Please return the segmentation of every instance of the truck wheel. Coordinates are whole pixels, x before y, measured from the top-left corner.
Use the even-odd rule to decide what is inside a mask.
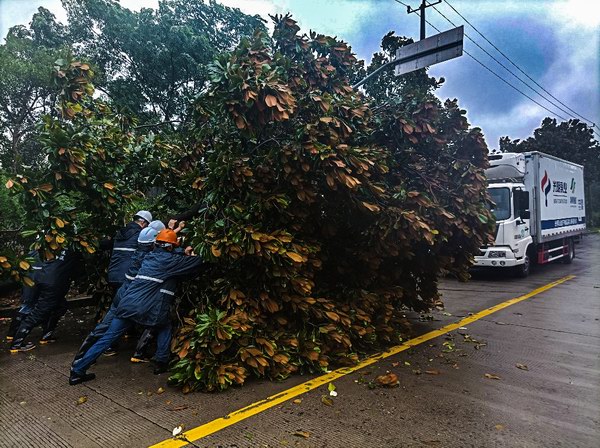
[[[571,264],[575,256],[575,251],[574,244],[572,239],[569,239],[568,244],[568,253],[563,258],[563,263],[566,264]]]
[[[523,264],[515,267],[515,273],[516,277],[522,278],[526,278],[529,275],[530,271],[530,260],[529,255],[525,255]]]

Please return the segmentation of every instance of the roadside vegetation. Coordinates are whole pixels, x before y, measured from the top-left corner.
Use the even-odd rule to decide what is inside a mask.
[[[132,12],[104,0],[64,1],[70,25],[60,26],[49,12],[41,8],[28,27],[11,28],[6,44],[0,46],[0,67],[13,71],[0,79],[0,98],[11,98],[0,114],[2,175],[2,230],[18,230],[18,234],[0,248],[2,277],[29,283],[27,251],[35,247],[46,260],[65,247],[84,253],[89,264],[87,282],[93,291],[102,291],[106,258],[99,254],[98,243],[142,206],[160,217],[200,204],[199,213],[184,230],[187,239],[207,262],[203,275],[183,288],[176,312],[180,325],[172,346],[176,358],[170,380],[188,390],[220,390],[243,383],[250,376],[282,379],[295,372],[317,372],[356,362],[364,353],[399,342],[405,327],[403,313],[408,309],[426,311],[439,304],[438,278],[449,273],[466,281],[474,253],[492,238],[493,223],[486,190],[487,146],[480,129],[470,126],[456,99],[441,102],[434,94],[444,79],[433,79],[423,69],[398,79],[388,72],[357,91],[350,86],[393,57],[397,48],[413,41],[389,33],[369,66],[356,59],[347,43],[313,32],[304,36],[291,16],[274,16],[271,36],[262,20],[212,2],[164,1],[159,9]],[[40,74],[29,88],[28,70]]]

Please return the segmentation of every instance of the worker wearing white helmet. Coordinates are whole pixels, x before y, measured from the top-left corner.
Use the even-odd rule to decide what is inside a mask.
[[[142,229],[146,228],[152,221],[152,215],[149,211],[141,210],[135,214],[132,221],[118,231],[112,241],[112,253],[108,271],[108,281],[115,292],[122,285],[125,280],[125,275],[131,263],[131,258],[137,247],[137,239]]]

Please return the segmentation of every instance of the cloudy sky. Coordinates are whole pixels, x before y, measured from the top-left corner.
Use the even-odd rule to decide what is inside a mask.
[[[533,79],[578,114],[600,124],[600,0],[450,0],[451,5]],[[415,14],[407,15],[406,8],[394,0],[221,0],[225,5],[239,7],[243,12],[268,18],[268,14],[291,12],[304,30],[313,29],[322,33],[335,35],[350,43],[358,57],[369,60],[373,52],[377,51],[381,37],[391,29],[399,35],[418,37],[419,20]],[[440,98],[455,97],[468,112],[469,122],[482,128],[491,148],[497,147],[499,137],[526,138],[550,113],[510,87],[465,54],[460,58],[430,68],[431,75],[446,77],[446,83],[438,92]],[[543,92],[493,49],[444,2],[435,7],[457,25],[463,24],[468,35],[555,104],[549,103],[511,75],[469,40],[465,38],[465,49],[507,81],[558,115],[569,119],[576,116],[565,107]],[[5,36],[9,26],[28,23],[38,6],[44,6],[53,12],[59,20],[66,20],[59,0],[0,0],[0,35]],[[427,19],[442,31],[454,27],[430,7],[427,11]],[[133,9],[157,6],[159,0],[120,0],[121,5]],[[402,0],[412,6],[418,6],[419,0]],[[428,26],[428,36],[437,32]]]

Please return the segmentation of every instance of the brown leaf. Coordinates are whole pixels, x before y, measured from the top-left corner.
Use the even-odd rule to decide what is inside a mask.
[[[516,367],[522,370],[528,371],[529,370],[527,365],[521,364],[522,363],[518,363],[517,362]]]
[[[296,399],[292,401],[294,402],[292,403],[296,404],[300,404],[302,403],[302,399]]]
[[[485,373],[484,377],[488,379],[500,380],[501,378],[495,374]]]
[[[7,189],[9,189],[13,187],[14,183],[10,178],[6,183],[5,185]]]
[[[504,429],[504,425],[500,424],[496,424],[498,425],[495,425],[495,429],[499,431],[503,429]]]
[[[88,399],[87,396],[80,396],[77,401],[76,404],[76,405],[80,405],[86,403]]]
[[[374,380],[381,386],[390,387],[394,387],[398,385],[400,383],[396,374],[390,372],[384,375],[379,376]]]
[[[330,397],[326,395],[322,395],[321,400],[322,403],[328,406],[333,406],[333,401]]]
[[[299,437],[306,438],[310,437],[310,433],[306,431],[296,431],[292,434],[295,436]]]
[[[157,391],[156,390],[156,394],[161,394],[165,392],[165,389],[163,387],[159,387]]]
[[[169,411],[179,411],[187,409],[189,407],[186,405],[179,405],[181,406],[176,406],[172,408],[168,408]]]
[[[439,375],[440,373],[440,371],[436,369],[431,369],[433,370],[425,370],[425,373],[431,375]]]
[[[293,252],[286,252],[286,255],[294,261],[299,263],[304,261],[304,259],[300,254]]]
[[[265,104],[266,102],[267,106],[272,107],[276,106],[278,103],[277,99],[275,96],[268,94],[270,95],[266,95],[265,100]]]

